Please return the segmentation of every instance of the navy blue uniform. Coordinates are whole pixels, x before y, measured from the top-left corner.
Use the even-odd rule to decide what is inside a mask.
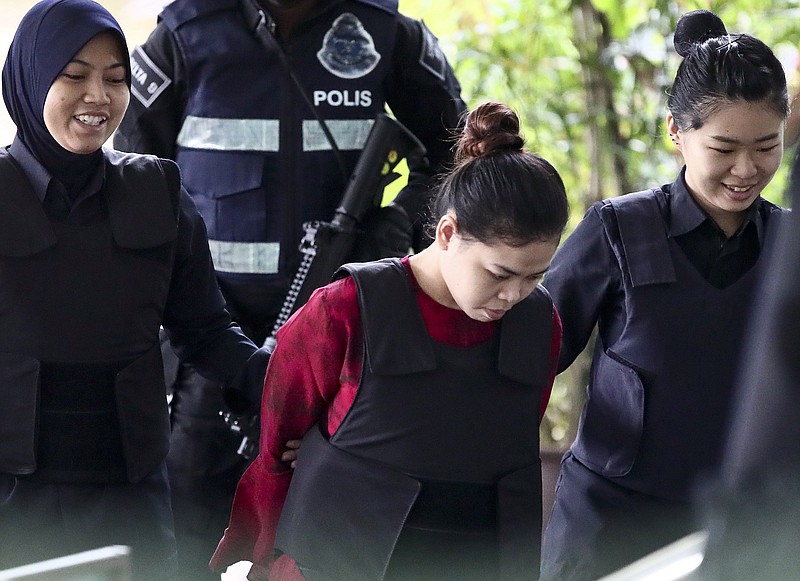
[[[180,354],[228,388],[231,406],[258,405],[262,384],[246,380],[263,374],[266,358],[230,319],[215,280],[203,222],[183,188],[175,163],[146,156],[109,151],[84,188],[72,200],[21,142],[16,140],[9,150],[0,152],[0,175],[6,188],[0,215],[0,393],[4,402],[0,416],[0,488],[1,494],[0,559],[3,567],[113,544],[132,545],[136,578],[157,579],[173,572],[175,552],[169,494],[164,463],[169,444],[169,426],[158,337],[162,323]],[[255,370],[251,376],[244,370],[248,361]]]
[[[276,33],[269,49],[255,36],[239,0],[177,0],[166,7],[149,39],[132,53],[133,81],[131,104],[115,138],[115,146],[124,150],[152,153],[178,161],[185,184],[207,224],[215,268],[230,313],[248,335],[259,344],[268,336],[298,264],[303,222],[310,220],[331,220],[376,114],[388,106],[396,118],[415,134],[427,149],[426,160],[410,168],[409,184],[394,199],[416,226],[416,244],[422,244],[421,221],[427,207],[429,179],[451,160],[451,134],[465,108],[455,76],[431,32],[421,22],[399,14],[394,0],[343,0],[319,2],[288,39]],[[197,561],[202,567],[224,531],[234,487],[246,464],[235,452],[240,439],[229,431],[218,415],[222,405],[215,387],[184,367],[179,370],[172,406],[173,435],[169,463],[178,520],[179,536],[182,528],[204,537]],[[339,161],[311,108],[296,85],[296,81],[330,130],[341,154]],[[267,26],[274,30],[275,24],[266,12]]]
[[[451,160],[451,133],[464,109],[456,79],[432,33],[422,23],[397,13],[396,1],[348,0],[322,3],[293,35],[268,52],[247,26],[239,1],[178,0],[166,8],[148,42],[133,50],[134,98],[114,141],[122,150],[152,153],[178,161],[187,187],[208,226],[215,266],[229,300],[248,325],[264,307],[264,298],[283,293],[296,265],[302,222],[313,219],[331,220],[376,114],[388,106],[396,117],[418,137],[427,150],[427,163],[413,166],[409,185],[394,200],[417,222],[426,209],[428,178]],[[280,59],[279,51],[332,133],[346,165],[340,168],[325,134]]]
[[[543,578],[592,579],[617,568],[695,529],[690,504],[698,479],[718,466],[746,319],[754,294],[765,262],[759,259],[770,240],[767,233],[783,210],[760,198],[753,204],[740,230],[728,240],[692,199],[681,175],[672,185],[596,203],[556,255],[544,282],[563,317],[564,337],[559,369],[564,370],[584,348],[596,324],[598,328],[587,395],[576,439],[563,461],[553,514],[547,528],[543,549]]]

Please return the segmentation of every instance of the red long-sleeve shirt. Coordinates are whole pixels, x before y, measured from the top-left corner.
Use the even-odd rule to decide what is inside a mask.
[[[212,568],[219,569],[243,559],[256,564],[250,578],[255,578],[272,564],[273,545],[277,524],[291,479],[292,469],[280,459],[288,440],[299,439],[317,422],[330,434],[334,433],[352,405],[358,389],[363,365],[363,341],[356,287],[352,277],[347,277],[316,291],[305,305],[294,314],[278,333],[278,342],[268,367],[262,401],[260,453],[240,480],[233,502],[230,524],[211,562]],[[433,340],[452,346],[470,347],[489,340],[497,328],[497,322],[482,322],[471,319],[462,311],[443,306],[424,293],[416,282],[406,257],[402,261],[415,287],[418,304],[428,332]],[[540,403],[540,418],[549,400],[561,343],[561,321],[555,308],[553,312],[551,354],[552,372]],[[302,578],[291,563],[279,559],[280,577],[274,569],[272,579]]]

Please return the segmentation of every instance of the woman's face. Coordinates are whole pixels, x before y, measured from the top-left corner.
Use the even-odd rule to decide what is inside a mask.
[[[781,163],[783,148],[784,118],[764,103],[740,100],[723,106],[710,115],[702,127],[685,131],[679,130],[671,114],[667,114],[667,123],[670,133],[674,133],[676,145],[681,152],[686,166],[685,178],[689,190],[697,202],[729,236],[733,234],[741,223],[745,212],[773,178]]]
[[[447,294],[439,299],[446,306],[462,310],[472,319],[480,321],[492,321],[500,319],[509,309],[529,295],[545,274],[558,244],[558,239],[531,242],[521,246],[513,246],[500,241],[491,245],[463,237],[458,233],[455,218],[450,213],[439,222],[436,242],[442,250],[440,266]]]
[[[43,114],[46,127],[56,141],[63,147],[72,153],[87,154],[96,151],[105,143],[119,125],[129,103],[130,95],[126,80],[126,62],[128,57],[122,49],[114,32],[104,32],[91,39],[64,68],[51,86],[46,97]]]

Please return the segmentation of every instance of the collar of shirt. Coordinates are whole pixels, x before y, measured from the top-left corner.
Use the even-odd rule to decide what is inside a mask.
[[[707,221],[722,237],[726,236],[719,227],[697,203],[688,190],[685,180],[685,166],[676,179],[669,187],[669,196],[667,197],[669,206],[669,237],[676,237],[687,233],[703,225]],[[763,245],[764,227],[762,215],[759,211],[761,199],[760,195],[752,203],[742,224],[733,237],[738,237],[746,228],[750,222],[755,225],[759,247]]]
[[[33,191],[40,201],[44,202],[48,187],[52,177],[49,173],[38,161],[21,141],[16,137],[10,147],[9,151],[12,156],[19,164],[30,181]]]
[[[43,204],[48,212],[54,211],[59,217],[64,218],[83,201],[100,193],[105,180],[105,164],[100,164],[97,170],[74,201],[67,200],[67,195],[64,186],[50,174],[48,170],[38,161],[24,144],[16,137],[8,150],[22,168],[30,182],[34,193]],[[53,196],[59,200],[65,200],[66,207],[61,210],[56,210],[64,204],[56,204],[52,203]],[[98,213],[99,206],[91,211],[92,217]],[[79,222],[85,222],[81,218]]]

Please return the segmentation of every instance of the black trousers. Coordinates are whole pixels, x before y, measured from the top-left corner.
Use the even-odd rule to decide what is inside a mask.
[[[111,545],[126,545],[130,547],[134,578],[138,581],[171,580],[177,577],[177,560],[166,466],[162,464],[160,468],[137,484],[60,484],[39,482],[29,478],[0,474],[0,569],[10,568]]]
[[[699,529],[692,507],[687,503],[671,502],[638,493],[620,486],[586,468],[568,452],[562,462],[553,511],[544,534],[542,550],[542,579],[549,581],[592,581],[608,574],[670,543]]]
[[[249,463],[236,453],[241,437],[230,430],[220,415],[223,405],[220,385],[200,375],[192,366],[181,364],[177,369],[171,413],[172,424],[171,447],[167,458],[181,577],[187,581],[218,581],[221,576],[208,569],[208,563],[228,524],[233,496],[239,479]]]

